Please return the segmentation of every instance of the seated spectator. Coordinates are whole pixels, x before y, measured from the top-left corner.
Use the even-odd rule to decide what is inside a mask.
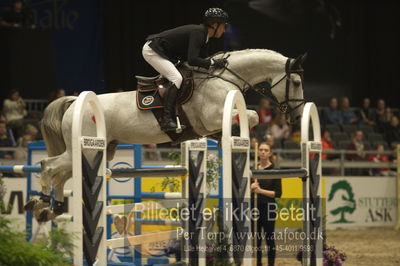
[[[392,116],[392,117],[389,124],[386,124],[384,131],[385,139],[388,141],[390,145],[395,142],[400,142],[400,127],[399,120],[397,116]]]
[[[292,141],[300,143],[301,141],[301,132],[299,128],[294,128],[291,133],[290,136],[290,140],[292,140]]]
[[[0,26],[7,28],[17,28],[32,29],[36,28],[36,26],[33,22],[33,15],[31,11],[27,8],[24,5],[22,0],[13,0],[12,3],[12,7],[8,10],[4,16],[4,17],[0,22]]]
[[[358,130],[353,133],[352,140],[348,147],[347,146],[347,150],[352,151],[354,151],[354,153],[350,153],[345,156],[349,160],[365,160],[366,158],[365,147],[363,142],[364,138],[364,133],[360,130]],[[365,171],[364,169],[359,168],[356,168],[352,169],[348,169],[350,170],[345,172],[348,174],[357,176],[362,175],[367,175],[369,171]]]
[[[324,120],[326,124],[339,124],[339,125],[343,124],[341,112],[338,109],[338,107],[337,98],[334,97],[330,99],[329,107],[328,108],[324,110],[323,115]]]
[[[156,161],[160,161],[161,159],[161,155],[159,150],[157,150],[157,145],[155,144],[146,144],[148,145],[143,145],[146,149],[144,152],[144,159],[147,160]]]
[[[13,133],[16,138],[22,137],[24,128],[24,118],[27,114],[26,105],[20,95],[18,90],[11,90],[9,94],[9,98],[4,100],[3,107],[3,112],[5,117],[7,121],[7,126],[13,130]]]
[[[282,141],[289,138],[290,133],[290,129],[283,114],[277,114],[277,115],[273,120],[271,124],[271,127],[268,128],[267,133],[271,135],[276,141]]]
[[[66,96],[66,94],[65,89],[61,88],[60,88],[56,90],[55,93],[55,99],[56,99]]]
[[[65,96],[66,94],[64,89],[62,88],[58,88],[58,89],[51,91],[48,97],[49,103],[57,99]]]
[[[274,116],[273,110],[270,106],[270,101],[266,98],[262,98],[260,101],[259,107],[257,110],[257,111],[259,118],[259,124],[271,124],[272,121]]]
[[[19,160],[27,160],[27,152],[28,144],[31,140],[31,136],[27,134],[22,137],[20,142],[18,146],[18,148],[14,153],[14,159]]]
[[[0,122],[2,122],[6,123],[7,120],[6,119],[3,113],[1,111],[0,113]]]
[[[384,113],[383,117],[383,121],[382,121],[384,125],[383,126],[383,131],[386,124],[390,124],[391,120],[394,115],[392,109],[390,107],[386,107]]]
[[[378,99],[376,109],[372,112],[371,116],[371,120],[373,123],[377,128],[379,132],[381,132],[383,131],[385,116],[385,111],[386,105],[384,100],[382,99]]]
[[[10,147],[15,146],[15,144],[12,138],[8,132],[7,130],[6,123],[0,121],[0,147]],[[3,159],[13,159],[13,152],[9,151],[0,151],[0,158]]]
[[[30,137],[30,141],[34,141],[38,140],[38,135],[39,131],[35,126],[31,124],[27,124],[25,130],[25,135],[29,135]]]
[[[358,117],[359,124],[373,125],[373,121],[371,119],[372,110],[370,106],[370,99],[368,98],[364,98],[362,104],[363,105],[359,108],[357,113]]]
[[[340,103],[340,108],[342,119],[342,123],[345,125],[352,124],[356,124],[358,120],[358,119],[356,115],[350,108],[350,102],[348,97],[342,97]]]
[[[273,149],[277,149],[278,148],[276,144],[275,140],[272,135],[268,134],[267,133],[264,137],[264,141]]]
[[[71,95],[74,96],[79,96],[80,92],[81,91],[75,90],[73,90]]]
[[[371,154],[367,157],[368,161],[375,162],[375,163],[384,162],[389,162],[389,159],[387,155],[380,153],[384,152],[384,147],[382,144],[378,144],[377,146],[376,144],[376,149],[377,153],[375,154]],[[370,169],[370,175],[373,176],[387,176],[396,175],[396,172],[391,170],[389,169],[391,168],[374,168]]]
[[[350,160],[364,160],[365,158],[365,152],[363,140],[364,140],[364,135],[362,131],[360,130],[358,130],[353,133],[352,140],[348,147],[347,148],[348,150],[355,151],[355,153],[347,154],[347,159]]]
[[[322,140],[321,138],[322,147],[322,151],[331,150],[333,150],[333,143],[332,141],[330,132],[328,130],[324,130],[322,134]],[[321,155],[322,160],[329,159],[331,159],[332,156],[327,157],[329,155],[323,152],[322,153],[322,157]]]

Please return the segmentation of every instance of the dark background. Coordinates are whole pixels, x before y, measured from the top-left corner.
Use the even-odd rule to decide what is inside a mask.
[[[337,0],[257,0],[258,4],[253,1],[249,5],[248,1],[231,0],[221,1],[172,0],[84,0],[60,0],[40,1],[31,0],[30,5],[34,12],[38,27],[42,31],[47,31],[53,36],[51,56],[47,55],[54,70],[41,77],[44,83],[53,84],[54,88],[65,88],[69,93],[73,90],[93,90],[99,93],[115,91],[117,89],[135,89],[136,83],[134,75],[151,75],[155,73],[142,57],[141,48],[147,35],[184,24],[201,22],[202,15],[208,7],[216,6],[224,8],[230,15],[233,34],[226,36],[225,40],[213,41],[211,52],[223,49],[265,48],[275,50],[289,57],[296,57],[301,53],[308,52],[308,58],[305,65],[306,91],[307,100],[316,102],[320,105],[326,105],[330,96],[349,96],[353,105],[359,105],[362,97],[371,97],[375,106],[376,98],[384,98],[390,106],[399,108],[400,100],[397,96],[398,82],[399,46],[400,5],[397,1]],[[25,98],[46,98],[52,87],[29,83],[20,88]],[[0,81],[3,98],[11,87]],[[248,95],[247,102],[254,105],[257,101],[255,95]],[[10,1],[0,0],[0,7],[6,7]],[[6,71],[4,64],[1,70],[4,80]],[[331,22],[340,22],[340,26],[333,27]],[[269,5],[264,10],[261,5]],[[27,62],[32,60],[25,56]]]

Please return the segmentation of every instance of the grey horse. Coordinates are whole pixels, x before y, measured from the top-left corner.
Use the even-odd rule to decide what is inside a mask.
[[[303,88],[301,66],[305,56],[300,56],[296,59],[290,59],[274,51],[262,49],[248,49],[214,56],[214,58],[228,57],[228,68],[222,70],[194,68],[195,89],[192,98],[182,106],[195,132],[201,136],[208,136],[220,133],[222,129],[222,117],[225,98],[229,90],[242,90],[255,89],[257,84],[265,82],[271,85],[268,92],[273,102],[279,106],[282,112],[290,113],[291,121],[298,120],[301,116],[303,108]],[[53,102],[46,108],[41,125],[41,130],[46,144],[48,155],[42,162],[42,170],[40,181],[42,189],[40,198],[31,199],[25,206],[26,210],[34,211],[38,221],[43,222],[53,219],[62,213],[64,184],[72,175],[72,154],[71,137],[72,119],[75,97],[68,96],[60,98]],[[105,116],[108,148],[107,149],[107,160],[112,160],[117,143],[143,144],[171,142],[171,139],[160,128],[152,112],[139,110],[136,106],[136,91],[113,93],[98,95]],[[84,123],[83,134],[89,136],[95,134],[95,120],[91,111],[87,110],[84,117]],[[255,111],[247,110],[250,127],[255,126],[258,122],[258,116]],[[50,208],[51,185],[54,187],[56,207]]]

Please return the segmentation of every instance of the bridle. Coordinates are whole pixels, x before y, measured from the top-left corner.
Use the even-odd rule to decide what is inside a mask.
[[[261,91],[251,84],[237,73],[230,68],[227,64],[222,71],[217,74],[205,72],[198,70],[192,70],[198,73],[207,74],[207,78],[218,78],[230,83],[234,85],[244,94],[249,90],[254,91],[262,96],[267,98],[271,100],[271,104],[276,105],[279,109],[286,117],[306,103],[304,99],[289,98],[290,90],[290,74],[298,74],[301,79],[301,84],[304,91],[303,73],[303,69],[290,69],[290,64],[292,59],[288,58],[285,65],[285,75],[278,80],[278,81],[271,85],[268,89],[264,88]],[[272,89],[281,83],[284,80],[286,80],[285,89],[285,99],[280,102],[272,92]],[[238,79],[243,82],[242,86],[238,84],[233,81],[222,76],[222,72],[226,71],[230,73]],[[295,107],[292,107],[288,104],[292,102],[299,102]],[[224,59],[226,59],[231,55],[229,55]],[[267,79],[265,81],[269,83]]]

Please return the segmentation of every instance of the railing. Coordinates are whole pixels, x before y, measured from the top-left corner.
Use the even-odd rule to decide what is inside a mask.
[[[323,154],[333,155],[337,158],[330,160],[323,160],[322,166],[325,173],[329,169],[336,169],[332,175],[338,175],[343,176],[348,175],[347,170],[350,169],[372,169],[387,168],[396,170],[397,166],[395,162],[375,162],[364,160],[350,160],[346,159],[346,155],[351,154],[355,154],[355,151],[341,150],[336,150],[334,151],[324,151]],[[168,165],[176,163],[169,157],[170,152],[179,153],[181,149],[171,148],[159,148],[155,149],[147,148],[142,148],[143,164],[146,165]],[[300,150],[292,149],[275,149],[274,152],[278,160],[276,165],[283,169],[288,168],[297,168],[301,167],[300,156]],[[397,156],[395,151],[385,151],[379,153],[375,151],[365,151],[365,155],[372,154],[382,154],[396,158]],[[17,164],[23,164],[27,162],[19,160],[10,160],[0,159],[0,164],[4,165]],[[15,151],[19,148],[13,147],[0,147],[0,151]],[[251,152],[252,156],[254,155],[253,149]],[[293,157],[291,159],[287,157]]]
[[[335,155],[338,157],[334,159],[326,159],[322,161],[322,169],[330,169],[334,168],[338,170],[336,175],[346,176],[346,169],[372,169],[387,168],[396,169],[397,167],[396,162],[375,162],[364,160],[350,160],[346,159],[346,155],[350,154],[354,155],[357,151],[341,150],[337,150],[333,151],[324,151],[323,154],[331,155]],[[298,168],[301,164],[300,159],[290,159],[285,158],[285,155],[291,155],[297,156],[300,158],[300,154],[299,150],[276,149],[274,152],[279,160],[278,163],[279,167],[284,168]],[[367,157],[370,154],[382,154],[390,156],[397,157],[396,152],[390,151],[379,152],[372,150],[368,151],[363,151]]]
[[[24,99],[24,101],[26,104],[26,108],[28,112],[43,112],[48,103],[48,100],[40,99]]]

